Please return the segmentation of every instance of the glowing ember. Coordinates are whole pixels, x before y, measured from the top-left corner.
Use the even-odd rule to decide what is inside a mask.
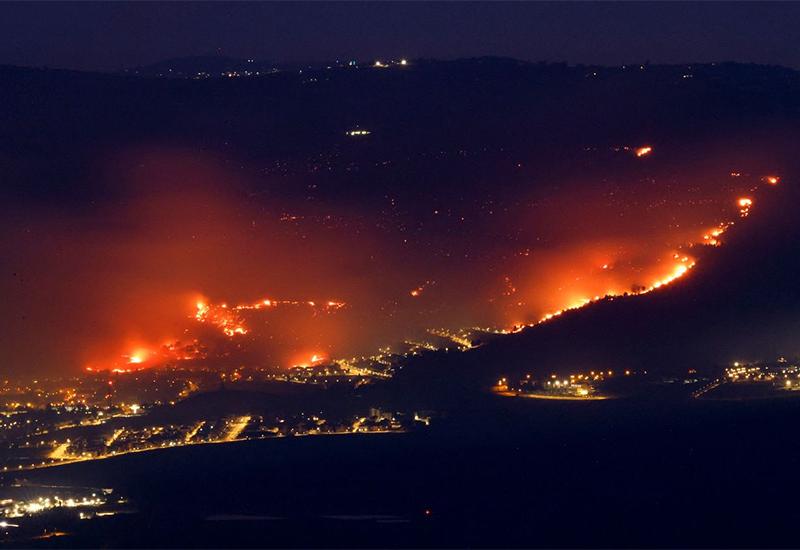
[[[227,336],[243,335],[247,333],[243,320],[239,318],[235,312],[228,309],[227,304],[222,304],[219,306],[213,306],[199,300],[196,305],[196,312],[194,316],[195,320],[202,323],[208,323],[218,328]]]
[[[410,296],[414,297],[418,297],[422,295],[426,288],[431,285],[435,284],[435,281],[429,281],[424,281],[424,283],[413,289],[409,292]]]
[[[741,198],[736,202],[739,207],[740,217],[747,217],[751,208],[753,204],[752,199],[748,198]]]
[[[716,227],[712,229],[703,235],[703,243],[712,246],[720,246],[721,244],[719,238],[728,228],[733,223],[723,223]]]
[[[642,146],[644,147],[640,147],[635,150],[635,155],[638,157],[643,157],[649,155],[652,151],[653,150],[651,146]]]

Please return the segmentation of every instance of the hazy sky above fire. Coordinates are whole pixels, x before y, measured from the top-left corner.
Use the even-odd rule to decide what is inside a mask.
[[[738,198],[754,180],[731,176],[729,160],[706,159],[687,172],[658,157],[660,150],[641,158],[622,150],[632,170],[610,179],[602,171],[577,177],[572,174],[555,188],[535,183],[506,190],[487,207],[481,191],[463,191],[474,199],[467,208],[417,205],[404,214],[403,204],[382,210],[367,201],[309,201],[274,193],[267,199],[251,192],[253,182],[228,167],[225,155],[161,146],[127,149],[98,162],[97,176],[110,191],[78,209],[43,205],[4,213],[2,294],[5,304],[0,319],[2,361],[10,372],[75,372],[89,365],[102,369],[141,359],[165,344],[198,340],[216,355],[211,364],[239,361],[264,366],[288,367],[314,356],[347,357],[422,336],[429,328],[502,327],[537,321],[544,314],[608,292],[620,293],[653,283],[675,272],[679,247],[696,241],[722,221],[736,219]],[[242,311],[248,333],[229,335],[196,320],[198,304],[253,304],[285,300],[284,306]],[[416,228],[414,232],[396,230],[398,226]]]

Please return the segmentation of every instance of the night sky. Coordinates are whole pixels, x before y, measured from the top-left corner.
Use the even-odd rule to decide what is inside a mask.
[[[0,63],[91,70],[111,70],[156,62],[167,58],[215,53],[283,62],[322,61],[337,57],[363,59],[391,56],[449,58],[490,55],[507,56],[524,59],[613,65],[638,62],[669,63],[731,61],[777,64],[800,68],[797,28],[800,21],[800,4],[792,3],[506,3],[193,3],[3,3],[0,7]]]

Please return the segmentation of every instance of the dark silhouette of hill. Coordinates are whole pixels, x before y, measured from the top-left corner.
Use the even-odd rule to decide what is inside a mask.
[[[271,157],[304,156],[341,142],[343,132],[357,124],[374,130],[370,144],[384,155],[413,148],[437,150],[442,144],[492,146],[497,144],[521,150],[550,149],[600,140],[613,143],[641,139],[664,142],[688,136],[725,135],[796,119],[800,110],[800,76],[794,71],[778,67],[732,64],[611,68],[525,63],[490,58],[446,62],[422,62],[402,69],[338,68],[283,72],[261,77],[196,80],[0,67],[0,99],[3,105],[0,154],[34,154],[46,148],[50,156],[85,154],[89,148],[145,139],[180,140],[202,147],[232,148],[247,154]]]
[[[789,133],[800,118],[800,75],[782,67],[734,64],[609,68],[528,63],[490,58],[443,62],[422,60],[407,67],[285,71],[266,76],[240,78],[174,79],[0,66],[0,164],[4,173],[0,194],[7,202],[57,200],[78,205],[116,192],[97,177],[101,159],[138,144],[174,144],[211,153],[224,152],[242,160],[250,176],[264,180],[259,186],[274,186],[275,178],[265,172],[273,165],[302,165],[335,155],[339,165],[379,166],[388,161],[403,171],[400,177],[389,178],[374,170],[332,173],[319,186],[322,192],[382,198],[387,191],[414,196],[439,181],[477,180],[477,184],[521,176],[499,172],[516,155],[542,177],[554,159],[589,144],[613,145],[649,142],[674,149],[732,140],[770,142],[776,130]],[[461,149],[493,152],[458,174],[435,174],[432,155]],[[357,126],[372,130],[368,140],[347,140],[344,133]],[[307,173],[286,175],[286,189],[306,187]]]
[[[165,405],[147,415],[147,421],[178,422],[190,422],[212,414],[218,417],[246,414],[258,414],[267,416],[296,415],[301,413],[342,415],[366,413],[370,404],[358,401],[354,392],[348,387],[325,389],[319,386],[275,384],[266,383],[257,388],[239,389],[221,388],[215,391],[204,392],[191,396],[172,405]]]
[[[221,77],[227,73],[255,74],[260,73],[265,74],[277,70],[277,65],[273,62],[261,60],[232,58],[220,55],[203,55],[168,59],[154,63],[123,70],[124,74],[137,76],[175,78]]]

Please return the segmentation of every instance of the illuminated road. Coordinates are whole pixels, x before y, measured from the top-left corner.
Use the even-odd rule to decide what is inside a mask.
[[[55,448],[48,456],[49,459],[56,460],[63,460],[69,458],[67,451],[71,443],[62,443]]]
[[[604,400],[610,399],[610,397],[597,395],[575,396],[551,394],[531,393],[521,393],[509,391],[504,391],[500,392],[493,392],[498,395],[506,397],[518,397],[534,399],[554,400],[573,401],[581,401]]]
[[[703,395],[713,390],[723,384],[726,381],[723,379],[716,379],[692,393],[692,398],[699,398]]]
[[[115,430],[109,438],[105,443],[106,447],[111,447],[116,440],[123,434],[125,430],[124,428],[120,428],[120,429]]]
[[[252,418],[249,416],[244,416],[239,418],[232,424],[228,433],[223,437],[221,441],[228,442],[237,440],[240,435],[244,430]]]
[[[191,431],[186,434],[185,438],[185,442],[189,443],[194,438],[201,428],[205,425],[205,421],[200,421],[195,425]]]
[[[93,456],[83,457],[66,455],[60,462],[56,462],[9,468],[0,471],[0,477],[4,473],[37,470],[62,466],[75,463],[102,460],[138,453],[153,452],[182,447],[236,443],[244,441],[256,441],[245,438],[229,440],[230,431],[224,439],[213,441],[201,441],[155,446],[118,451],[100,456]],[[402,429],[392,429],[390,430],[344,431],[313,433],[297,433],[289,435],[275,435],[274,439],[303,437],[372,435],[373,434],[396,434],[407,433]],[[237,429],[243,419],[247,418],[249,423],[250,417],[242,417],[236,422]],[[242,431],[247,423],[241,427]]]

